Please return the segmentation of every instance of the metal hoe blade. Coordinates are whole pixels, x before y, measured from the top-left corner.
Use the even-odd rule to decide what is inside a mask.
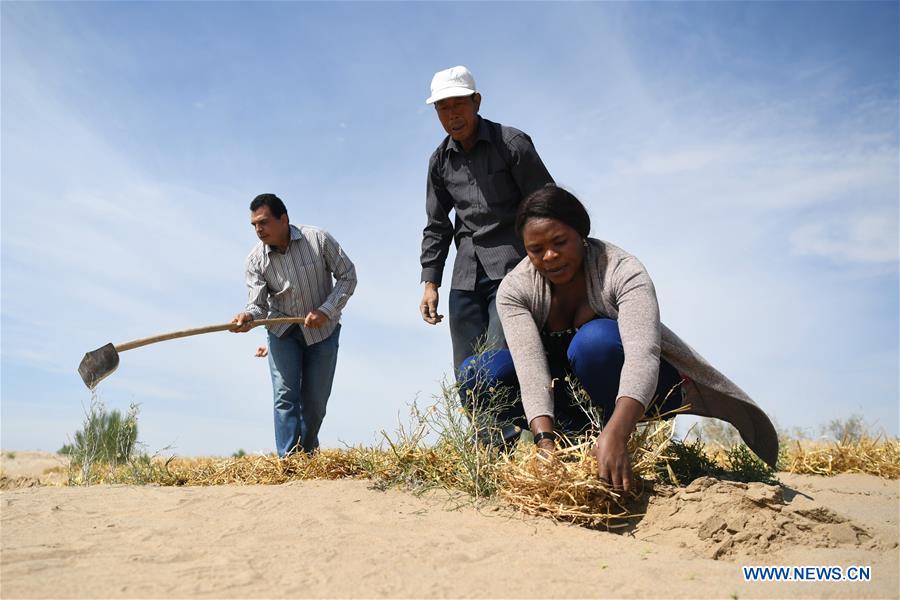
[[[79,366],[78,371],[86,386],[92,391],[100,381],[115,371],[119,364],[119,356],[117,351],[113,344],[109,343],[93,351],[86,353]]]
[[[114,345],[110,343],[86,354],[78,367],[78,371],[86,386],[92,390],[106,377],[115,371],[119,364],[119,353],[158,342],[203,334],[231,330],[235,327],[234,323],[225,323],[161,334]],[[260,319],[250,322],[250,327],[290,324],[301,324],[305,323],[305,317],[281,317],[269,319]]]

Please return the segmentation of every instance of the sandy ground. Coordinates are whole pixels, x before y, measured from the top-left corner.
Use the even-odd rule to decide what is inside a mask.
[[[68,470],[68,460],[66,456],[52,453],[28,451],[23,452],[4,451],[0,453],[0,489],[11,489],[41,485],[61,485],[66,482]]]
[[[58,480],[61,458],[46,454],[19,452],[0,458],[5,489],[0,493],[0,594],[3,598],[138,597],[641,597],[731,598],[774,597],[895,598],[900,597],[898,531],[900,482],[853,474],[829,478],[782,475],[783,487],[698,480],[687,488],[654,497],[644,518],[626,532],[611,533],[518,516],[493,504],[476,508],[435,492],[420,498],[401,491],[375,491],[362,481],[313,481],[274,486],[165,487],[99,486],[80,488],[30,485],[36,480]],[[870,582],[795,582],[765,583],[744,581],[741,565],[870,566]]]

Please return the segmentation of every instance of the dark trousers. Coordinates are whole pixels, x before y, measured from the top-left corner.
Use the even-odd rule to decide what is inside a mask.
[[[583,325],[574,336],[568,348],[568,372],[574,375],[589,397],[590,405],[601,413],[604,424],[611,416],[615,407],[624,355],[623,347],[616,320],[597,318]],[[516,401],[499,413],[500,422],[511,422],[522,427],[527,427],[524,410],[519,394],[520,388],[509,350],[504,349],[466,358],[460,370],[460,383],[462,396],[483,395],[492,388],[508,386],[514,395]],[[566,372],[551,371],[551,376],[557,380],[554,387],[554,412],[555,430],[570,433],[582,432],[590,426],[590,420],[571,396],[569,388],[565,381]],[[648,405],[647,414],[667,412],[680,406],[682,398],[679,386],[681,378],[676,369],[661,358],[655,399]]]
[[[457,371],[465,359],[481,350],[506,348],[505,339],[495,304],[495,296],[501,280],[491,280],[485,273],[479,263],[477,270],[475,289],[471,291],[451,289],[449,296],[449,323],[453,352],[453,369]]]

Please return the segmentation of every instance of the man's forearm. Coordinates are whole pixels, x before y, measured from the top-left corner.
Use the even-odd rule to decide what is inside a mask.
[[[268,313],[268,290],[266,282],[262,274],[257,265],[248,263],[245,273],[245,282],[247,286],[248,294],[248,299],[244,311],[251,315],[253,319],[257,319],[264,318]]]
[[[356,286],[355,273],[352,277],[348,276],[346,278],[337,280],[335,286],[332,291],[323,303],[319,306],[319,310],[326,314],[331,320],[335,314],[343,310],[354,291]]]
[[[434,282],[439,285],[442,280],[443,273],[449,252],[449,247],[452,240],[452,232],[442,236],[436,232],[426,230],[422,243],[422,249],[420,257],[421,271],[420,282]]]
[[[334,286],[328,296],[318,309],[323,312],[330,318],[342,310],[356,289],[357,283],[356,267],[331,234],[325,233],[325,257],[326,267],[330,270],[334,280]]]
[[[423,236],[420,257],[420,262],[422,269],[421,282],[431,281],[440,284],[448,255],[450,246],[453,241],[453,230],[450,222],[446,215],[429,215],[429,220],[423,232]]]

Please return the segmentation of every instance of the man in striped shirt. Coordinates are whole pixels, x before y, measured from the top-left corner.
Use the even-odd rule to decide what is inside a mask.
[[[316,227],[291,225],[283,201],[273,194],[261,194],[250,203],[251,222],[260,241],[249,254],[246,263],[246,282],[249,289],[249,300],[245,310],[234,317],[234,332],[248,331],[250,321],[261,318],[295,317],[306,316],[303,325],[290,324],[271,326],[268,332],[269,351],[268,358],[273,386],[276,450],[281,457],[300,449],[311,454],[319,447],[318,436],[332,387],[337,358],[341,311],[354,291],[357,283],[355,267],[330,233]]]

